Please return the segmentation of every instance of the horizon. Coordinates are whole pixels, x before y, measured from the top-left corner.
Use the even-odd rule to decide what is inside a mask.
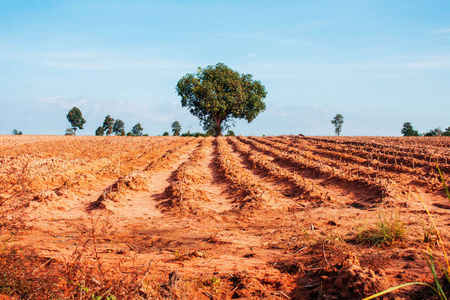
[[[142,123],[144,133],[155,136],[170,132],[173,121],[180,121],[183,132],[203,132],[198,120],[182,107],[175,89],[177,81],[186,74],[221,62],[242,74],[250,74],[266,87],[268,94],[265,100],[267,107],[251,124],[239,119],[231,129],[238,135],[282,135],[333,136],[334,130],[331,120],[337,113],[345,116],[341,136],[401,136],[402,124],[409,121],[420,134],[439,127],[443,130],[449,126],[450,94],[450,3],[439,1],[344,1],[337,5],[332,1],[287,1],[275,4],[270,1],[229,1],[225,3],[202,1],[172,1],[170,5],[163,1],[63,1],[46,0],[35,2],[0,0],[0,78],[2,85],[0,92],[0,135],[10,135],[13,128],[22,131],[24,135],[63,135],[70,126],[66,116],[70,108],[78,106],[87,122],[82,130],[77,130],[77,136],[94,135],[97,127],[101,126],[106,115],[124,121],[127,133],[135,123]]]

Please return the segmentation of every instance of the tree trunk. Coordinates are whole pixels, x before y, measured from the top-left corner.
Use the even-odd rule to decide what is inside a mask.
[[[218,117],[214,117],[214,118],[216,125],[216,136],[220,136],[222,135],[221,130],[221,125],[222,119]]]

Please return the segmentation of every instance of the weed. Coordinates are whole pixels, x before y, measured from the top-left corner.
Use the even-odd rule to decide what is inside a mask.
[[[432,224],[428,226],[423,221],[423,243],[426,243],[437,244],[437,234],[435,229]]]
[[[393,245],[396,241],[400,241],[406,239],[406,231],[405,227],[403,223],[400,219],[400,214],[398,210],[397,212],[389,214],[380,212],[378,221],[373,228],[364,229],[358,233],[357,240],[361,242],[366,242],[372,245],[377,245],[379,246],[385,244],[389,245]]]

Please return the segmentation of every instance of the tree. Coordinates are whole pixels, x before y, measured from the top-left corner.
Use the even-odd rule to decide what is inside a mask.
[[[75,130],[72,128],[67,128],[65,132],[65,135],[68,136],[75,136]]]
[[[177,121],[176,121],[172,123],[172,131],[174,136],[179,136],[182,128],[180,123]]]
[[[134,136],[142,136],[143,127],[142,127],[140,123],[138,123],[132,127],[131,134]]]
[[[448,128],[447,127],[443,133],[442,131],[442,136],[450,136],[450,126]]]
[[[405,122],[404,124],[403,122],[403,127],[401,131],[401,132],[403,135],[404,136],[419,136],[418,131],[413,129],[413,127],[411,123],[409,122]]]
[[[344,118],[341,114],[337,114],[331,121],[331,122],[335,127],[335,132],[337,136],[341,136],[340,135],[342,129],[342,126],[344,122]]]
[[[125,135],[124,126],[124,122],[122,120],[118,119],[114,122],[113,127],[113,131],[117,137],[117,135],[124,135]],[[122,133],[123,131],[123,134]]]
[[[74,108],[70,109],[67,115],[67,118],[68,120],[71,124],[75,134],[76,131],[78,129],[76,128],[83,129],[83,126],[86,122],[87,121],[83,118],[82,113],[77,107],[72,107]]]
[[[163,136],[169,136],[169,132],[165,131],[163,134]]]
[[[20,131],[16,129],[15,129],[10,133],[13,135],[23,135],[22,131]]]
[[[440,136],[442,135],[442,131],[441,128],[437,127],[439,128],[433,129],[435,130],[430,130],[430,131],[422,135],[427,136]]]
[[[226,135],[226,136],[230,136],[234,137],[235,135],[234,131],[230,130],[229,129]]]
[[[221,135],[222,129],[235,119],[245,119],[250,123],[260,112],[265,110],[266,106],[263,100],[267,94],[265,87],[258,81],[253,80],[250,74],[241,74],[232,70],[222,63],[219,63],[214,66],[208,66],[203,69],[199,68],[195,74],[187,74],[178,81],[176,88],[177,93],[181,98],[182,107],[187,107],[192,114],[199,118],[201,125],[212,120],[216,125],[217,131],[217,135]]]
[[[97,136],[102,136],[104,135],[104,131],[103,127],[100,126],[96,129],[95,134]]]
[[[104,128],[103,129],[107,136],[108,135],[112,134],[113,130],[114,118],[113,118],[109,115],[107,115],[104,120],[102,128]]]
[[[216,136],[218,135],[218,129],[217,125],[213,119],[211,118],[209,118],[203,122],[203,129],[207,135]],[[222,125],[222,130],[228,129],[229,127],[229,125],[225,124],[226,125]]]

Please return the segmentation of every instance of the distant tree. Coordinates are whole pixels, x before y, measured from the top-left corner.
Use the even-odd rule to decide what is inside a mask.
[[[10,133],[13,135],[23,135],[22,131],[20,131],[16,129],[15,129]]]
[[[134,136],[142,136],[143,127],[142,127],[140,123],[138,123],[132,127],[131,134]]]
[[[65,132],[65,135],[70,136],[74,136],[75,134],[75,130],[72,128],[67,128]]]
[[[67,118],[68,120],[71,124],[75,135],[77,128],[82,129],[83,129],[83,126],[86,122],[87,121],[83,118],[82,113],[77,107],[72,107],[74,108],[70,109],[67,115]]]
[[[340,135],[342,129],[342,126],[344,122],[344,118],[341,114],[337,114],[331,121],[331,122],[335,127],[335,132],[337,136],[341,136]]]
[[[404,124],[403,122],[403,127],[401,131],[401,132],[403,135],[404,136],[419,136],[419,135],[418,131],[414,130],[412,124],[409,122],[405,122]]]
[[[442,130],[439,128],[435,128],[437,129],[431,130],[428,132],[422,135],[427,136],[441,136],[442,134]]]
[[[109,115],[107,115],[103,123],[103,129],[106,134],[106,135],[110,135],[114,132],[113,131],[114,118],[113,118]]]
[[[229,129],[226,135],[227,136],[233,136],[234,137],[235,135],[234,131],[230,130]]]
[[[174,121],[176,122],[173,122],[171,128],[172,126],[172,131],[174,136],[179,136],[182,128],[180,123],[178,121]]]
[[[115,134],[116,135],[122,135],[122,130],[124,133],[124,125],[125,125],[123,121],[119,119],[116,119],[113,125],[113,131]]]
[[[443,133],[442,131],[442,136],[450,136],[450,126],[448,128],[447,127]]]
[[[163,134],[163,136],[169,136],[169,132],[165,131]]]
[[[97,136],[102,136],[104,135],[104,131],[103,127],[100,126],[96,129],[95,134]]]
[[[253,80],[250,74],[241,74],[229,68],[223,63],[219,63],[214,66],[208,66],[204,69],[198,68],[198,72],[191,74],[187,74],[178,81],[176,88],[178,94],[181,98],[182,107],[187,107],[194,116],[198,117],[201,123],[208,121],[213,120],[216,125],[216,134],[221,136],[223,127],[234,119],[244,119],[250,122],[261,112],[265,110],[266,106],[263,100],[267,94],[265,87],[258,81]]]

